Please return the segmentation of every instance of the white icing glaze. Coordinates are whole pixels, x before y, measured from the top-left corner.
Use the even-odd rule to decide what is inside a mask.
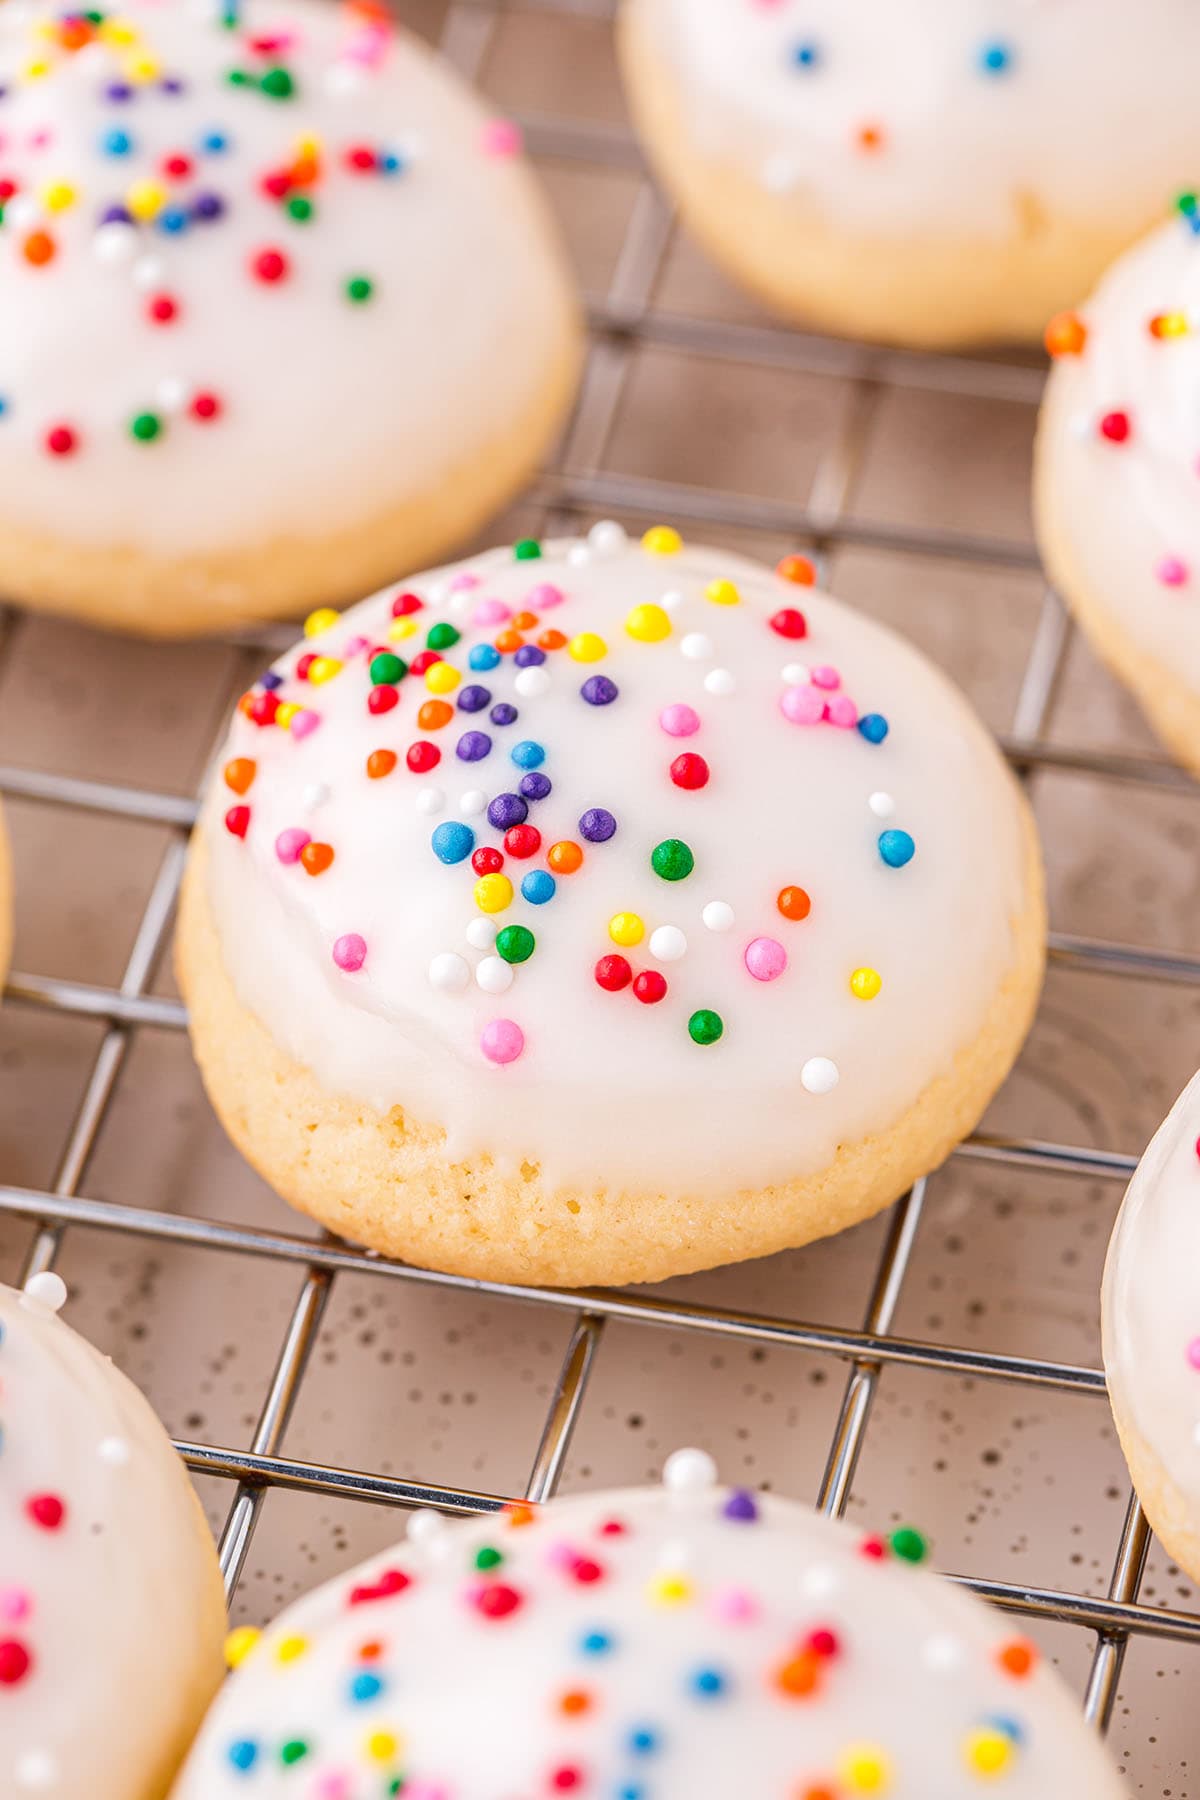
[[[258,765],[243,798],[216,779],[206,809],[210,896],[226,968],[239,995],[283,1049],[333,1091],[446,1128],[452,1156],[489,1151],[505,1166],[536,1159],[550,1184],[677,1192],[759,1187],[829,1166],[839,1146],[891,1127],[979,1033],[1015,956],[1012,922],[1029,901],[1017,791],[992,741],[958,692],[915,650],[866,617],[731,554],[698,549],[664,557],[623,541],[608,550],[557,542],[532,562],[503,549],[408,584],[431,603],[396,650],[410,657],[447,608],[464,635],[446,655],[473,685],[520,712],[508,726],[459,709],[441,730],[417,729],[429,676],[403,678],[394,710],[372,716],[366,646],[386,643],[395,588],[369,600],[277,662],[277,698],[320,718],[304,737],[236,715],[225,754]],[[503,843],[485,815],[427,817],[416,801],[429,776],[406,768],[406,748],[418,740],[437,744],[446,793],[484,781],[489,801],[519,787],[511,751],[526,740],[543,747],[552,794],[528,805],[542,848],[525,862],[508,855],[514,904],[491,916],[476,909],[471,862],[446,867],[431,850],[432,834],[470,825],[478,849]],[[517,612],[547,584],[564,596],[528,633],[600,634],[608,654],[590,663],[553,648],[541,666],[470,673],[467,653],[498,629],[470,623],[479,603]],[[891,721],[882,744],[830,723],[794,724],[780,708],[823,698]],[[545,905],[527,903],[518,885],[561,839],[581,844],[585,858]],[[597,959],[617,953],[669,990],[656,1005],[596,984]],[[783,608],[803,611],[812,673],[843,688],[784,683],[797,646],[767,623]],[[681,594],[664,641],[634,641],[624,626],[633,608],[655,605],[669,587]],[[692,848],[696,867],[687,879],[662,880],[650,863],[654,846],[678,838]],[[497,1020],[520,1027],[524,1053],[500,1068],[480,1048]],[[496,930],[516,923],[535,933],[535,954],[512,968],[495,953]],[[320,686],[294,676],[301,655],[346,653],[343,671]],[[293,856],[305,832],[334,850],[334,863],[315,878],[276,849]],[[705,788],[681,790],[668,773],[680,753],[704,757],[712,774]],[[917,852],[905,868],[888,866],[879,852],[881,830],[911,833]],[[587,842],[578,823],[589,808],[605,808],[618,822],[609,842]],[[460,763],[455,741],[482,726],[493,744],[484,760]],[[781,917],[776,896],[795,883],[812,897],[807,919]],[[692,1042],[690,1020],[710,1008],[725,1022],[719,1043]],[[642,921],[643,941],[625,949],[610,936],[610,920],[629,912]],[[699,723],[689,736],[670,736],[659,720],[668,707],[691,708]],[[580,684],[599,676],[620,692],[609,706],[584,703]],[[366,959],[352,972],[335,965],[334,947],[357,937]],[[368,780],[367,756],[382,747],[399,755],[392,774]],[[878,971],[879,996],[860,1000],[849,984],[856,969]],[[249,809],[244,840],[221,823],[231,804]],[[733,580],[741,604],[713,603],[709,583]],[[881,820],[870,800],[885,779],[896,816]],[[314,780],[329,797],[306,816],[301,797]],[[726,670],[736,692],[712,692],[713,669]]]
[[[74,544],[130,545],[176,555],[351,528],[433,488],[470,448],[496,439],[541,389],[545,359],[566,342],[573,311],[538,193],[506,134],[445,64],[407,33],[376,39],[361,13],[311,0],[243,0],[244,29],[223,29],[220,0],[129,0],[118,12],[139,34],[134,47],[98,41],[70,54],[38,34],[62,10],[50,0],[0,7],[0,178],[18,183],[0,234],[0,484],[6,516]],[[159,181],[169,208],[217,194],[225,215],[172,234],[155,222],[96,231],[101,214],[140,181]],[[292,194],[312,197],[315,215],[301,224],[260,187],[263,177],[294,166],[302,139],[320,142],[321,179]],[[290,100],[227,84],[228,70],[287,67],[296,87]],[[264,248],[285,252],[291,272],[273,284],[254,279],[250,264]],[[400,160],[394,173],[351,171],[345,153],[360,145]],[[178,95],[135,77],[141,53],[187,87]],[[33,267],[22,247],[39,230],[56,240],[54,260]],[[47,454],[46,433],[63,423],[78,434],[74,455]],[[134,440],[129,423],[142,412],[157,413],[164,429],[152,443]],[[188,411],[198,391],[219,397],[221,417],[200,424]],[[149,323],[146,306],[160,293],[179,304],[172,323]],[[47,188],[66,182],[77,197],[65,211],[46,210]],[[375,283],[369,302],[354,305],[344,290],[356,275]],[[183,180],[162,177],[163,159],[181,153],[193,166]],[[114,104],[105,94],[133,68],[132,99]],[[284,47],[267,55],[247,48],[247,39],[284,35]],[[114,156],[102,149],[111,130],[127,134],[131,150]],[[51,71],[33,80],[22,72],[43,52]],[[228,140],[218,154],[202,148],[213,132]]]
[[[0,1787],[7,1800],[38,1794],[49,1800],[140,1800],[157,1792],[219,1680],[223,1605],[216,1556],[182,1465],[149,1405],[125,1377],[54,1315],[62,1296],[50,1275],[29,1295],[0,1287]]]
[[[1110,1244],[1103,1285],[1104,1358],[1113,1407],[1157,1460],[1191,1511],[1191,1531],[1200,1530],[1200,1308],[1196,1300],[1194,1274],[1200,1254],[1200,1074],[1190,1082],[1151,1141],[1128,1187]]]
[[[883,0],[630,0],[655,32],[660,53],[688,98],[688,129],[699,154],[728,159],[775,191],[799,190],[848,227],[884,237],[919,231],[972,239],[1026,232],[1028,205],[1134,233],[1152,216],[1170,182],[1186,180],[1200,153],[1200,125],[1194,123],[1189,70],[1200,50],[1200,14],[1190,0],[1016,0],[912,0],[900,7]],[[864,128],[882,134],[876,149],[861,146]],[[1008,59],[996,70],[984,66],[989,50]],[[814,59],[802,66],[794,53],[807,45]]]
[[[964,1800],[988,1790],[1019,1800],[1117,1800],[1122,1789],[1110,1764],[1051,1671],[1025,1665],[1031,1649],[1009,1622],[949,1584],[889,1554],[867,1556],[855,1531],[782,1499],[712,1488],[691,1468],[686,1486],[571,1497],[537,1512],[455,1526],[415,1517],[408,1543],[333,1581],[287,1610],[253,1647],[214,1708],[176,1790],[175,1800],[302,1793],[324,1800],[367,1800],[402,1772],[404,1800],[527,1800],[564,1791],[601,1800],[801,1800],[816,1793],[907,1800]],[[285,1767],[281,1749],[303,1743],[305,1753]],[[479,1551],[498,1552],[502,1560],[480,1573]],[[518,1602],[501,1615],[495,1595]],[[985,1775],[989,1754],[1003,1765]]]
[[[1077,583],[1134,641],[1200,692],[1200,240],[1185,219],[1176,216],[1116,262],[1079,314],[1087,335],[1081,352],[1057,355],[1043,409],[1039,445],[1042,506],[1061,554],[1069,558]],[[1174,315],[1189,327],[1180,335],[1156,335],[1150,321]],[[1116,413],[1129,421],[1124,442],[1106,436],[1101,423]]]

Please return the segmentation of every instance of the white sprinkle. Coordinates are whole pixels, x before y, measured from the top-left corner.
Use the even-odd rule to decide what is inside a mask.
[[[948,1673],[959,1667],[963,1661],[963,1647],[960,1641],[949,1635],[935,1635],[922,1644],[920,1653],[922,1664],[929,1670],[941,1673]]]
[[[687,937],[680,928],[670,925],[663,925],[654,930],[649,941],[650,953],[659,961],[668,962],[679,961],[687,952]]]
[[[406,1533],[407,1540],[415,1546],[426,1547],[445,1536],[447,1525],[446,1519],[436,1509],[426,1507],[415,1510],[409,1517]]]
[[[714,932],[726,932],[732,927],[735,917],[733,908],[726,902],[717,900],[709,902],[703,907],[701,917],[706,928]]]
[[[688,660],[705,660],[713,655],[713,646],[710,638],[702,633],[689,633],[683,637],[680,643],[681,654]]]
[[[705,675],[703,684],[705,689],[709,694],[720,697],[732,695],[736,690],[736,680],[731,672],[724,668],[717,668],[710,671]]]
[[[490,917],[478,916],[470,920],[466,928],[466,937],[472,947],[482,950],[489,949],[494,943],[499,928]]]
[[[483,991],[492,994],[500,994],[506,992],[513,982],[514,972],[510,964],[498,956],[488,956],[481,961],[475,971],[476,982]]]
[[[837,1065],[828,1057],[818,1056],[806,1060],[801,1071],[801,1082],[806,1091],[815,1095],[827,1095],[837,1086],[840,1077]]]
[[[55,1271],[43,1271],[32,1276],[25,1285],[23,1298],[26,1304],[56,1314],[66,1302],[68,1290],[63,1278]]]
[[[475,789],[464,792],[459,798],[459,809],[465,817],[476,816],[484,812],[488,803],[488,797],[484,791]]]
[[[686,597],[684,593],[678,590],[669,590],[661,596],[659,604],[669,613],[675,612],[684,602]]]
[[[24,1752],[18,1757],[15,1767],[15,1777],[18,1786],[30,1790],[45,1791],[54,1785],[58,1778],[58,1766],[54,1757],[47,1752],[36,1750]]]
[[[592,553],[587,544],[581,542],[572,545],[567,552],[567,566],[579,568],[588,564],[592,561]]]
[[[470,969],[465,959],[455,952],[443,952],[435,956],[430,962],[428,976],[431,986],[445,992],[462,992],[470,981]]]
[[[330,789],[325,783],[315,782],[306,785],[301,794],[301,809],[306,813],[312,813],[330,798]]]
[[[329,97],[337,99],[350,97],[359,92],[363,85],[364,79],[362,72],[354,65],[347,62],[337,62],[327,69],[322,78],[322,84],[325,92]]]
[[[800,663],[791,662],[784,666],[781,672],[781,676],[784,682],[789,685],[805,685],[809,683],[811,672],[808,666]]]
[[[693,1547],[683,1540],[665,1540],[656,1553],[656,1568],[663,1573],[683,1574],[695,1561]],[[705,1492],[714,1484],[707,1482],[697,1485],[695,1490],[684,1489],[671,1491],[686,1492],[690,1491]],[[666,1471],[664,1467],[664,1481]]]
[[[112,1436],[103,1439],[98,1446],[98,1455],[101,1461],[112,1467],[123,1467],[130,1461],[131,1453],[129,1443],[120,1437]]]
[[[801,1577],[800,1585],[803,1593],[810,1598],[819,1599],[829,1598],[839,1590],[842,1584],[840,1575],[834,1566],[824,1563],[816,1563],[804,1571]]]
[[[593,553],[599,556],[610,557],[618,554],[625,549],[628,541],[625,529],[617,522],[609,520],[599,522],[592,527],[588,534],[587,542]]]
[[[168,376],[160,380],[156,386],[155,393],[156,402],[160,410],[170,415],[181,412],[187,401],[187,387],[179,377]]]
[[[517,694],[524,698],[536,698],[546,693],[551,685],[551,678],[543,666],[531,666],[519,670],[514,679],[514,687]]]
[[[783,193],[794,187],[799,177],[796,160],[785,153],[775,153],[767,158],[761,169],[761,184],[771,193]]]
[[[433,786],[428,786],[420,789],[416,796],[416,805],[419,812],[426,815],[434,815],[444,808],[446,800],[445,791]]]
[[[663,1467],[662,1480],[664,1487],[675,1493],[697,1492],[709,1489],[715,1485],[718,1477],[717,1465],[710,1455],[702,1450],[694,1448],[680,1448],[668,1457]]]
[[[1082,413],[1074,413],[1068,421],[1068,434],[1077,440],[1087,440],[1093,433],[1093,422],[1089,415]]]
[[[96,260],[104,266],[115,267],[122,265],[131,259],[137,249],[138,237],[136,230],[126,223],[114,221],[100,226],[94,234],[92,240],[92,249]],[[8,211],[11,216],[12,205],[10,201]]]
[[[19,230],[29,228],[38,221],[41,215],[40,207],[29,195],[16,195],[9,200],[5,207],[5,222],[10,226]]]
[[[889,793],[878,791],[870,795],[868,803],[871,811],[879,818],[887,818],[894,815],[896,808],[894,799]]]
[[[164,270],[161,259],[147,255],[139,258],[132,268],[132,279],[135,286],[141,291],[150,291],[160,286],[164,279]]]
[[[445,609],[455,615],[461,615],[466,612],[474,596],[465,590],[456,592],[441,604]]]

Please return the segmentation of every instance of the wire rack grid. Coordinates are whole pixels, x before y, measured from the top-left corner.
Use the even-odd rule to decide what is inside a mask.
[[[1096,1368],[951,1346],[892,1334],[892,1327],[921,1224],[927,1183],[921,1182],[892,1212],[861,1327],[837,1327],[630,1292],[534,1290],[474,1282],[402,1266],[347,1244],[88,1198],[83,1187],[135,1034],[144,1027],[183,1031],[183,1006],[149,991],[170,932],[195,802],[143,789],[0,765],[0,791],[27,801],[172,828],[172,840],[155,878],[122,978],[115,988],[14,971],[5,993],[8,1001],[106,1025],[49,1188],[0,1187],[0,1210],[34,1227],[22,1276],[51,1267],[71,1225],[295,1267],[300,1283],[248,1449],[181,1440],[177,1447],[192,1470],[236,1484],[219,1548],[228,1593],[234,1594],[264,1501],[273,1489],[292,1489],[401,1507],[432,1505],[458,1514],[494,1509],[508,1497],[288,1457],[283,1444],[334,1282],[342,1271],[534,1302],[570,1318],[569,1342],[524,1490],[536,1502],[554,1493],[609,1320],[810,1351],[844,1361],[849,1372],[816,1503],[834,1515],[847,1507],[882,1373],[905,1366],[1093,1398],[1104,1396],[1104,1374]],[[577,529],[582,519],[608,512],[786,534],[823,556],[845,544],[994,567],[1034,569],[1035,555],[1020,544],[950,530],[872,523],[847,511],[873,411],[888,385],[1036,405],[1042,373],[1023,364],[883,351],[761,325],[724,323],[670,313],[653,303],[674,220],[624,130],[538,116],[521,121],[536,156],[635,174],[639,185],[608,291],[588,299],[591,347],[582,395],[557,457],[532,493],[547,532]],[[602,466],[634,350],[647,344],[686,350],[692,357],[835,375],[850,386],[852,401],[823,453],[804,506],[610,472]],[[1131,1633],[1200,1644],[1200,1616],[1138,1601],[1150,1532],[1131,1493],[1104,1597],[967,1576],[955,1577],[1002,1609],[1070,1624],[1096,1635],[1083,1705],[1089,1722],[1107,1730]],[[1004,750],[1023,779],[1052,768],[1149,789],[1200,792],[1178,768],[1157,755],[1092,751],[1049,741],[1045,730],[1072,628],[1055,594],[1045,591]],[[1127,1180],[1136,1158],[1066,1143],[978,1133],[955,1154],[1081,1178]],[[1200,986],[1198,957],[1055,932],[1049,956],[1059,966]],[[493,39],[505,0],[457,0],[446,9],[440,47],[468,77],[478,74]],[[522,10],[607,21],[612,0],[523,0]],[[283,648],[291,630],[256,633],[254,647]],[[8,611],[0,635],[2,658],[15,615]]]

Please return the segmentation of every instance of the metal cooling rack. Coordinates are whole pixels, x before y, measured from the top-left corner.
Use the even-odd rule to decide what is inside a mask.
[[[608,1320],[817,1352],[846,1362],[848,1377],[818,1496],[821,1509],[839,1515],[847,1505],[882,1372],[898,1365],[1093,1397],[1105,1394],[1102,1370],[897,1337],[890,1332],[919,1232],[927,1183],[922,1181],[893,1209],[862,1328],[838,1328],[626,1292],[535,1289],[477,1282],[403,1266],[342,1243],[98,1201],[80,1192],[112,1104],[134,1035],[142,1026],[185,1030],[183,1005],[147,991],[167,943],[196,802],[152,791],[0,765],[0,790],[31,802],[174,828],[118,988],[13,972],[6,999],[107,1025],[48,1191],[0,1186],[0,1210],[36,1226],[21,1279],[53,1265],[68,1227],[83,1226],[210,1252],[264,1258],[296,1268],[301,1282],[249,1449],[182,1440],[176,1446],[192,1470],[237,1484],[219,1546],[227,1592],[237,1588],[263,1503],[276,1487],[401,1507],[432,1505],[457,1514],[492,1510],[507,1497],[289,1458],[282,1448],[335,1278],[342,1271],[534,1303],[571,1315],[572,1331],[524,1493],[536,1502],[554,1493]],[[521,121],[534,155],[635,174],[639,187],[608,292],[588,299],[591,348],[582,396],[557,458],[531,491],[548,535],[605,513],[771,532],[805,543],[818,559],[845,544],[996,567],[1036,569],[1036,554],[1023,545],[927,527],[872,523],[846,513],[876,400],[890,385],[1036,405],[1042,372],[1020,364],[880,350],[763,325],[725,324],[657,310],[652,299],[673,228],[671,209],[650,182],[632,139],[622,130],[539,116]],[[642,346],[671,347],[691,357],[836,375],[851,388],[843,426],[823,451],[806,506],[602,471],[633,351]],[[1200,1616],[1138,1602],[1151,1533],[1131,1492],[1105,1598],[973,1577],[953,1577],[1004,1610],[1066,1623],[1097,1635],[1083,1706],[1089,1722],[1106,1731],[1131,1633],[1200,1644]],[[1097,752],[1049,743],[1044,734],[1073,627],[1055,594],[1046,590],[1004,751],[1022,777],[1045,768],[1200,796],[1200,787],[1162,756]],[[1076,1145],[978,1133],[954,1154],[1083,1178],[1127,1181],[1137,1158]],[[1057,966],[1200,985],[1200,957],[1052,932],[1049,957]],[[478,75],[506,0],[458,0],[448,8],[440,47],[469,78]],[[608,20],[613,0],[518,0],[519,10]],[[256,633],[255,646],[278,650],[291,643],[292,627]],[[0,610],[0,659],[7,649],[14,614]]]

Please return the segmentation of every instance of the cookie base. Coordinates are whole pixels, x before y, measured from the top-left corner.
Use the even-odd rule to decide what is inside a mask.
[[[787,320],[832,333],[917,349],[940,349],[995,342],[1040,341],[1047,319],[1087,293],[1100,273],[1155,218],[1078,220],[1045,213],[1035,192],[1014,195],[1013,230],[1009,237],[852,233],[801,189],[776,194],[729,160],[706,155],[696,146],[690,105],[645,18],[644,0],[624,0],[617,37],[626,91],[641,141],[690,231],[725,272]]]
[[[1110,1391],[1113,1418],[1133,1486],[1152,1529],[1166,1553],[1195,1581],[1200,1582],[1200,1520],[1150,1447],[1117,1408]]]
[[[1046,922],[1040,853],[1033,818],[1020,796],[1025,839],[1026,903],[1013,925],[1014,957],[979,1033],[890,1129],[841,1148],[832,1164],[817,1174],[773,1187],[700,1194],[547,1188],[536,1163],[527,1160],[515,1176],[499,1170],[490,1157],[448,1163],[440,1127],[409,1118],[399,1105],[386,1114],[323,1089],[312,1072],[287,1056],[236,994],[224,965],[207,889],[203,840],[195,838],[182,893],[176,948],[178,976],[188,1004],[193,1047],[211,1103],[236,1146],[279,1195],[338,1234],[404,1260],[454,1274],[524,1284],[580,1286],[652,1281],[772,1253],[832,1234],[879,1211],[935,1166],[972,1130],[1021,1049],[1035,1010],[1043,972]]]
[[[432,565],[484,526],[529,480],[558,429],[574,394],[582,358],[582,335],[574,317],[564,319],[560,343],[547,346],[540,388],[497,439],[475,447],[426,491],[408,496],[374,518],[360,519],[327,535],[293,536],[256,545],[177,558],[153,555],[131,546],[85,546],[31,531],[14,518],[0,518],[0,594],[32,609],[75,617],[92,624],[161,639],[205,635],[270,618],[301,617],[318,606],[348,604],[410,571]]]

